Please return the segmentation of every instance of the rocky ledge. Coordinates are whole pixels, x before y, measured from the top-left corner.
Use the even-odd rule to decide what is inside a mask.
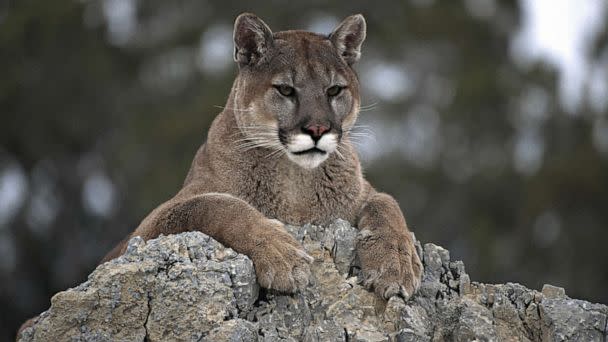
[[[286,295],[260,289],[257,284],[252,263],[246,256],[239,254],[201,233],[193,232],[161,237],[145,243],[139,238],[132,239],[124,256],[99,266],[82,285],[56,294],[52,299],[50,309],[40,315],[33,326],[24,330],[18,339],[24,341],[364,341],[608,341],[607,306],[569,298],[563,289],[547,285],[540,292],[512,283],[494,285],[471,282],[461,261],[451,261],[448,251],[434,244],[417,245],[425,268],[421,290],[408,301],[396,296],[385,303],[359,285],[354,249],[357,239],[357,230],[340,219],[328,227],[306,226],[288,228],[302,243],[315,260],[312,267],[313,281],[303,293]]]

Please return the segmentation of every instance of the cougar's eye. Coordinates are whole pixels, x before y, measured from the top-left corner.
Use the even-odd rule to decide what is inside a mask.
[[[293,87],[286,85],[275,85],[274,87],[276,88],[281,95],[288,97],[292,96],[295,94],[295,90]]]
[[[327,89],[327,94],[329,97],[333,97],[339,95],[344,87],[337,85],[335,85]]]

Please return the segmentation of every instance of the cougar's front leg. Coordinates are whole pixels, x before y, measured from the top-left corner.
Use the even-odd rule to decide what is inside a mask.
[[[309,264],[314,260],[304,250],[302,246],[285,230],[281,222],[266,217],[246,202],[229,194],[217,193],[209,193],[181,200],[175,199],[160,206],[145,219],[132,236],[140,236],[146,240],[162,234],[170,234],[198,230],[214,238],[224,245],[250,257],[254,264],[258,281],[262,287],[288,292],[293,292],[308,285],[310,274]]]
[[[362,209],[358,224],[360,231],[360,237],[357,248],[363,274],[363,282],[366,287],[374,290],[376,294],[386,299],[396,295],[400,295],[407,299],[419,288],[422,271],[422,265],[415,248],[412,234],[408,229],[402,213],[397,203],[391,196],[381,193],[374,193]]]

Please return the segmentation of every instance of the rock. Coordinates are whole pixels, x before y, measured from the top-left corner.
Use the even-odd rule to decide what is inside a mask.
[[[358,231],[342,219],[326,227],[307,225],[301,227],[287,226],[287,230],[295,236],[315,259],[312,269],[312,283],[299,294],[287,295],[258,288],[253,265],[249,258],[223,246],[203,233],[195,232],[160,237],[145,243],[139,238],[131,239],[126,255],[99,266],[83,284],[55,295],[51,301],[51,307],[37,318],[34,325],[24,330],[19,337],[21,341],[314,341],[605,341],[608,337],[607,326],[608,306],[568,298],[563,289],[547,285],[540,292],[512,283],[494,285],[471,282],[462,262],[450,260],[449,251],[433,244],[417,245],[425,270],[420,291],[406,302],[403,298],[393,297],[388,302],[381,300],[361,286],[357,278],[358,270],[355,249]]]
[[[539,305],[540,310],[541,326],[543,336],[549,341],[606,341],[608,337],[607,326],[607,313],[606,306],[587,302],[581,300],[563,299],[549,299],[545,298]]]
[[[554,285],[545,284],[542,289],[541,291],[543,295],[547,298],[554,299],[564,298],[566,297],[564,288],[553,286]]]
[[[238,342],[254,342],[258,341],[258,331],[256,324],[242,319],[238,319],[228,320],[220,323],[218,327],[213,329],[207,336],[203,337],[202,341],[209,342],[223,341]]]

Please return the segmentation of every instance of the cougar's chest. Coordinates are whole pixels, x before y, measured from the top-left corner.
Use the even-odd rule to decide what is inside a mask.
[[[268,165],[252,167],[248,182],[246,199],[255,207],[267,216],[287,223],[296,224],[312,223],[319,224],[327,224],[338,218],[344,219],[353,222],[356,216],[361,189],[358,168],[345,169],[343,165],[336,165],[330,162],[313,170],[305,170],[296,168],[289,164],[285,165]]]

